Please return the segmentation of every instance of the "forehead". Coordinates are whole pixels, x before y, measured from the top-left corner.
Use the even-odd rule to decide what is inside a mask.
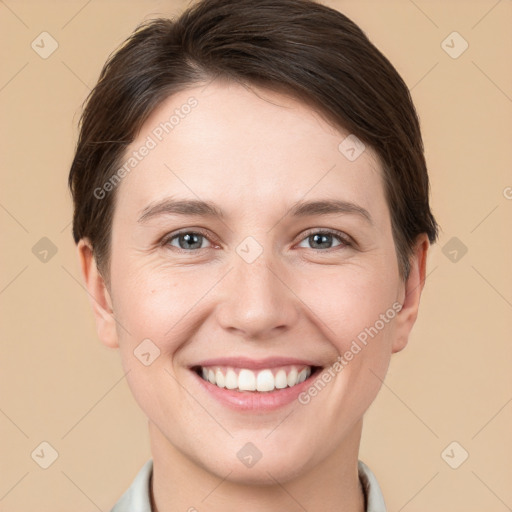
[[[125,163],[131,158],[133,166],[118,186],[116,208],[133,221],[149,204],[169,196],[207,200],[217,202],[226,213],[256,215],[260,216],[304,199],[331,198],[355,202],[365,209],[372,210],[377,218],[386,215],[387,208],[384,197],[380,163],[372,148],[367,147],[359,157],[351,162],[340,149],[340,144],[351,134],[331,125],[308,105],[283,94],[259,88],[249,88],[233,83],[213,82],[207,85],[186,89],[169,97],[154,110],[125,154]]]

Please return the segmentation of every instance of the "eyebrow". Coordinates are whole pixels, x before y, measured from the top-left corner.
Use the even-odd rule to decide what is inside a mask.
[[[163,215],[171,215],[194,216],[208,217],[224,219],[226,214],[213,203],[208,201],[194,200],[180,200],[169,198],[165,198],[147,206],[143,211],[138,220],[139,223],[144,223],[152,218]],[[373,220],[368,210],[354,203],[346,201],[330,199],[325,200],[303,201],[299,201],[292,206],[286,215],[290,215],[293,217],[302,217],[318,215],[349,214],[357,215],[373,226]]]

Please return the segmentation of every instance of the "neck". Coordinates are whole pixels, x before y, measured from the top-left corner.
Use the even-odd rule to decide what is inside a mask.
[[[149,422],[151,449],[153,456],[153,475],[151,483],[151,502],[153,512],[173,512],[177,510],[196,512],[222,512],[239,509],[248,512],[275,512],[286,510],[316,512],[365,512],[365,505],[363,489],[359,480],[357,464],[362,424],[361,419],[347,435],[342,444],[333,452],[315,466],[282,483],[273,478],[268,484],[250,484],[237,482],[230,479],[228,475],[217,475],[198,465],[169,442],[155,424]]]

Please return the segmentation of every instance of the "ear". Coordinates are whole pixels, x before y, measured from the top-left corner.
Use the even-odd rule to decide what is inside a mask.
[[[406,346],[409,336],[418,314],[421,293],[423,289],[425,280],[427,255],[429,244],[428,235],[424,233],[418,236],[415,246],[413,254],[410,259],[410,272],[407,281],[405,282],[400,303],[404,305],[396,317],[395,332],[395,336],[392,346],[392,353],[400,352]]]
[[[82,278],[87,289],[89,298],[95,318],[98,336],[102,343],[111,348],[115,348],[119,347],[111,297],[104,280],[97,268],[96,260],[93,253],[92,245],[88,238],[82,238],[77,245],[77,249]]]

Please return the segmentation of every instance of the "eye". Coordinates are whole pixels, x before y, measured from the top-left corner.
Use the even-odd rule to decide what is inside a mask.
[[[318,230],[307,233],[305,238],[303,238],[301,243],[308,242],[311,244],[311,248],[315,250],[330,249],[337,247],[341,247],[352,246],[351,240],[349,236],[342,232],[330,230]],[[200,231],[194,231],[190,230],[172,234],[163,238],[160,245],[173,247],[178,251],[191,252],[206,248],[203,245],[204,240],[210,242],[209,237],[204,233]],[[333,239],[340,242],[333,246]],[[303,248],[304,246],[299,244]]]
[[[333,239],[337,239],[341,242],[333,247],[344,246],[351,246],[350,238],[345,234],[341,232],[328,230],[318,230],[309,232],[303,241],[309,242],[312,246],[311,248],[315,250],[326,249],[331,249],[332,241]]]
[[[161,243],[165,246],[170,246],[182,251],[189,252],[201,249],[206,247],[202,247],[204,241],[209,240],[207,236],[203,233],[198,231],[185,231],[176,233],[164,238]],[[176,241],[178,245],[177,246],[172,242]]]

